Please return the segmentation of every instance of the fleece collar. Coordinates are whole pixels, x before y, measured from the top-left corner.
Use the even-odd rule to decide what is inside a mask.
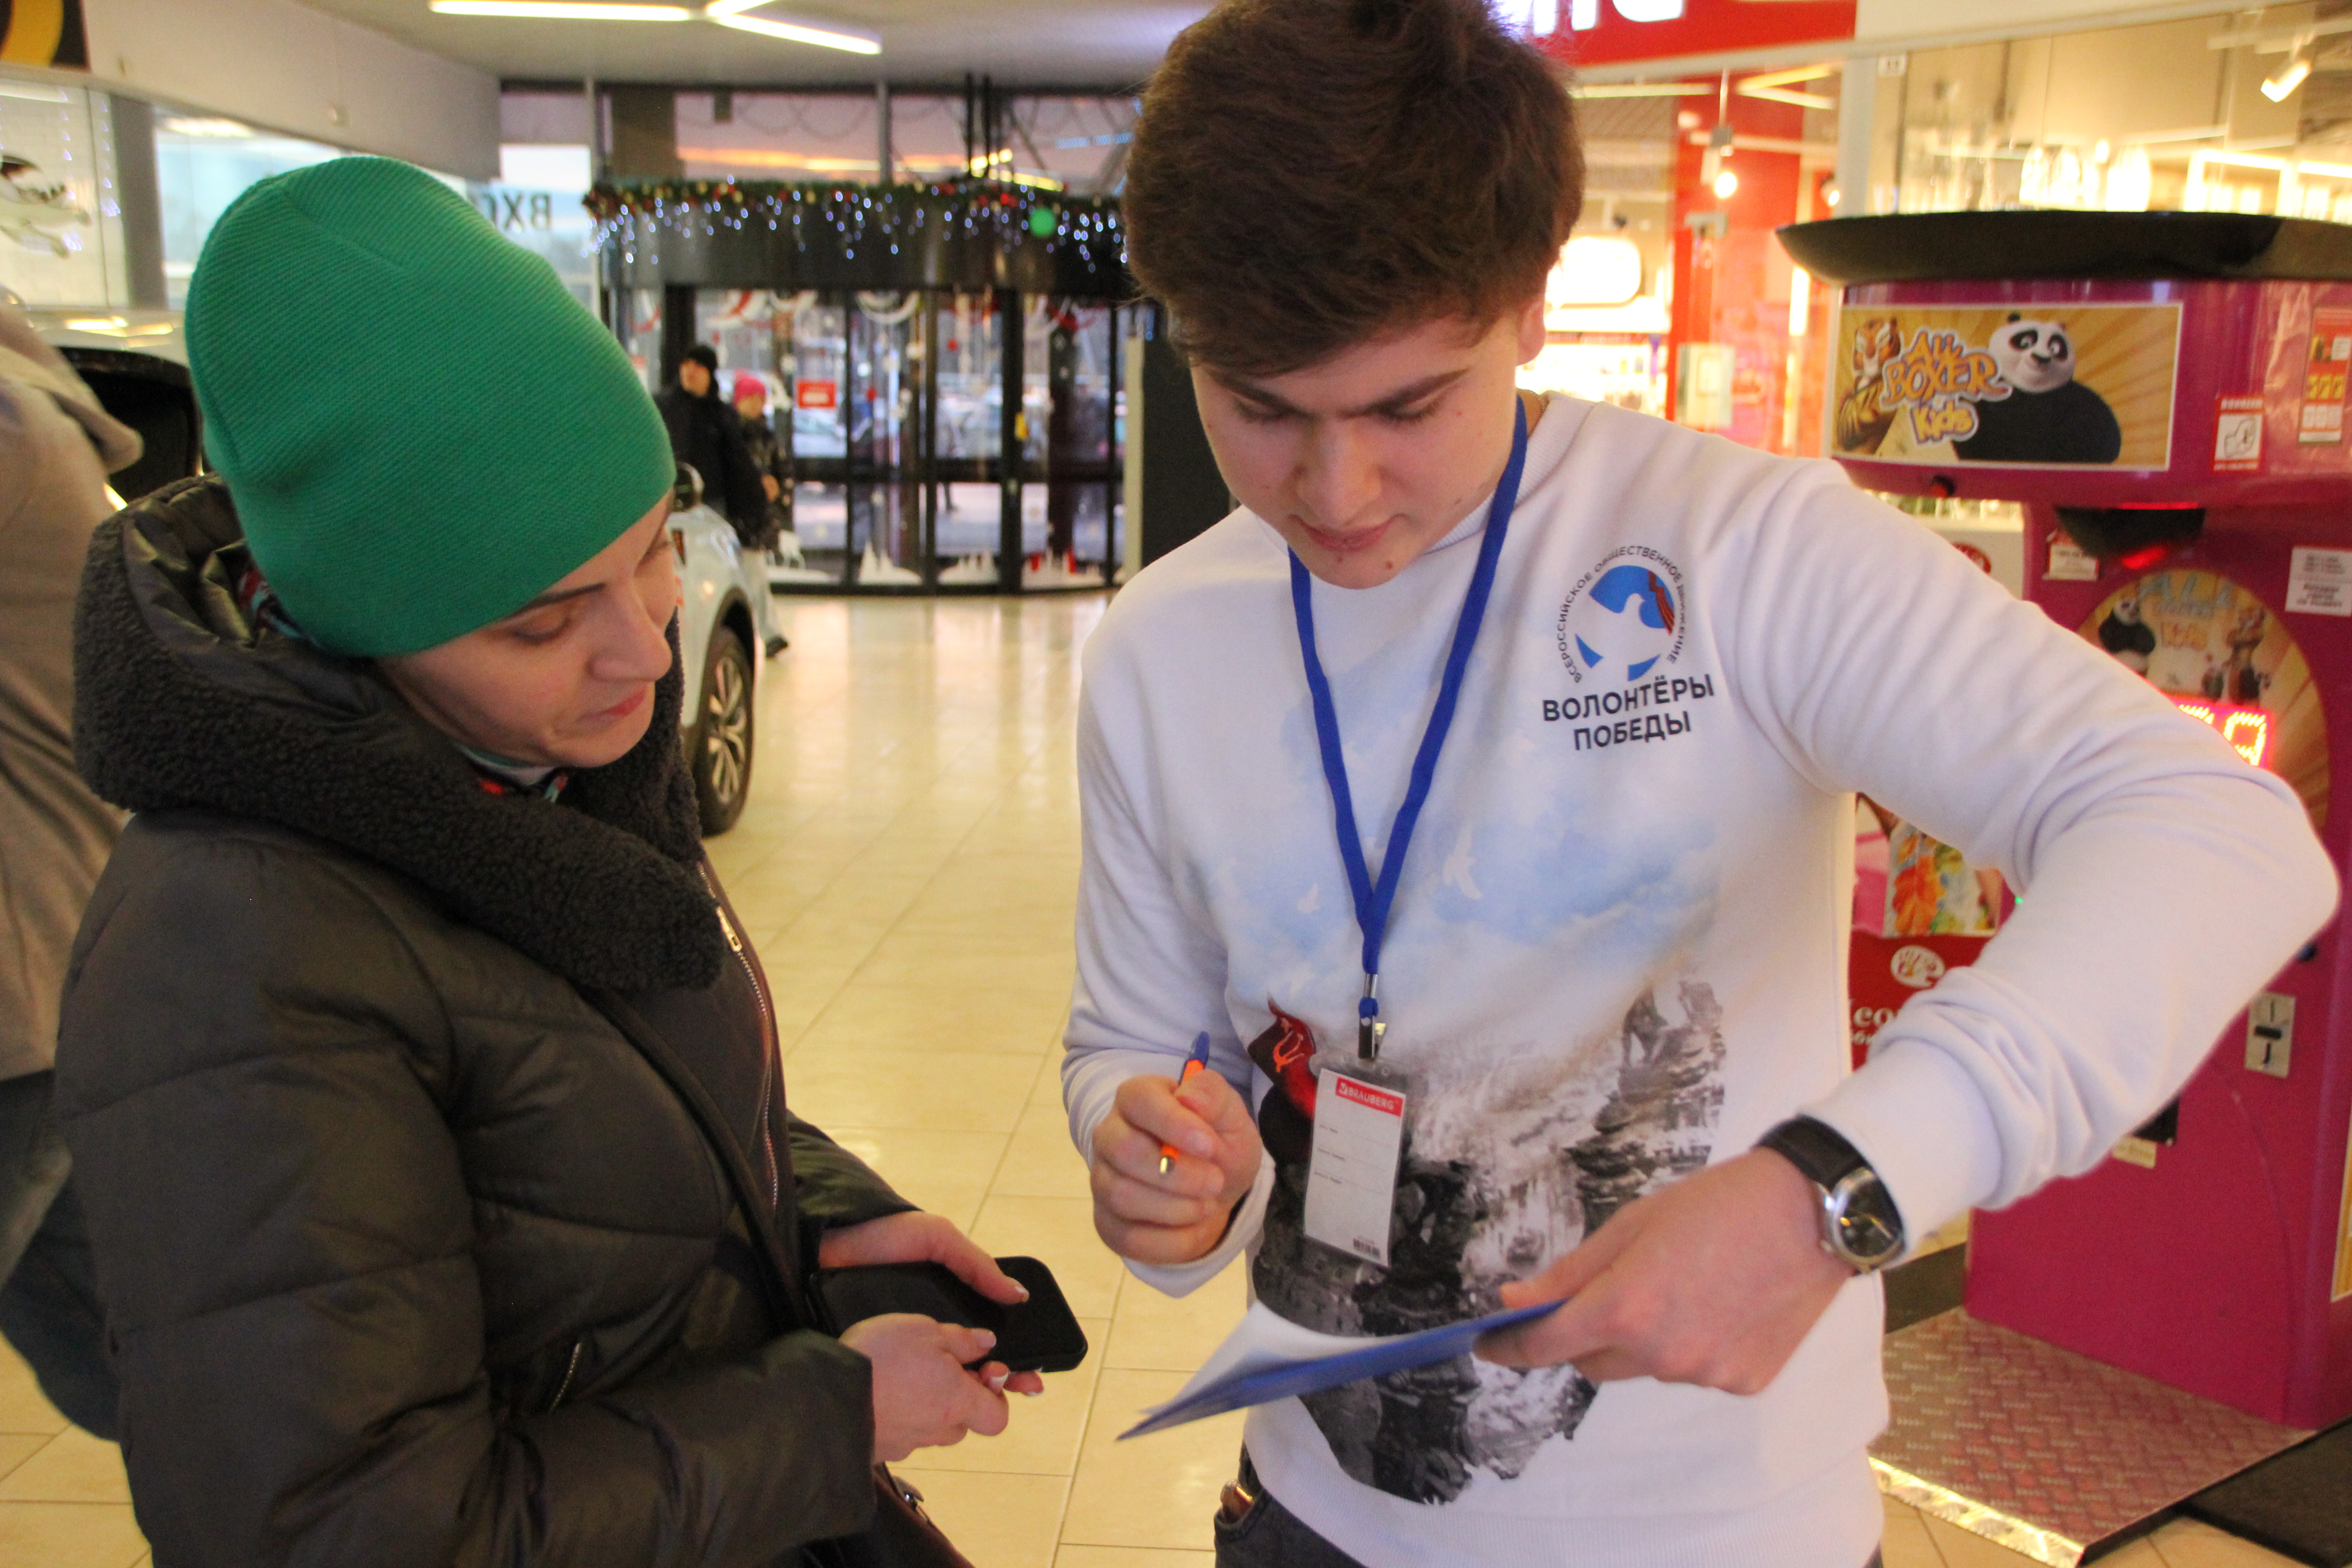
[[[705,882],[694,796],[677,739],[683,685],[675,653],[645,740],[615,763],[574,773],[560,805],[530,794],[488,794],[459,751],[415,715],[363,662],[343,658],[247,620],[236,605],[243,533],[224,484],[208,477],[168,485],[107,521],[92,541],[76,617],[76,759],[99,795],[133,812],[198,806],[268,822],[327,841],[410,877],[452,912],[575,984],[623,990],[701,988],[717,979],[725,950]]]

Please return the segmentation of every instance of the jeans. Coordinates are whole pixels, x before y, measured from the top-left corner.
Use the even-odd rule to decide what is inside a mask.
[[[44,1395],[79,1427],[110,1441],[116,1436],[117,1384],[106,1357],[104,1316],[97,1300],[89,1241],[68,1177],[70,1157],[49,1115],[54,1074],[45,1071],[0,1081],[0,1331],[33,1370]]]
[[[1294,1516],[1262,1485],[1244,1450],[1238,1484],[1226,1488],[1223,1505],[1214,1521],[1215,1568],[1363,1568],[1359,1563],[1325,1540]],[[1864,1568],[1883,1568],[1881,1556],[1875,1552]]]

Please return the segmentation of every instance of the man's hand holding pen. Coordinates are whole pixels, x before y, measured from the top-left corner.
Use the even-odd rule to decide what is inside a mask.
[[[1181,1088],[1173,1079],[1153,1075],[1137,1076],[1119,1085],[1113,1109],[1094,1131],[1091,1181],[1097,1231],[1114,1251],[1135,1261],[1167,1264],[1190,1261],[1209,1253],[1224,1235],[1232,1212],[1254,1184],[1264,1154],[1248,1104],[1218,1072],[1192,1073]],[[1162,1173],[1163,1148],[1174,1152]]]

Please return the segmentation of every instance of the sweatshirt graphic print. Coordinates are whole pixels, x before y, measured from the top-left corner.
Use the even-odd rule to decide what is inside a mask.
[[[1403,1078],[1409,1113],[1385,1268],[1308,1238],[1303,1221],[1312,1142],[1313,1078],[1282,1070],[1312,1046],[1304,1023],[1283,1013],[1250,1051],[1276,1085],[1258,1109],[1261,1131],[1276,1168],[1252,1277],[1256,1296],[1286,1319],[1325,1332],[1353,1335],[1404,1334],[1499,1309],[1498,1286],[1540,1268],[1636,1197],[1707,1163],[1723,1099],[1721,1010],[1705,983],[1685,977],[1673,986],[1671,1017],[1650,991],[1635,1001],[1614,1037],[1571,1042],[1555,1058],[1528,1061],[1441,1089],[1422,1074]],[[1453,1501],[1476,1470],[1516,1479],[1549,1436],[1572,1437],[1597,1393],[1572,1366],[1520,1372],[1467,1357],[1308,1396],[1303,1401],[1344,1472],[1360,1482],[1419,1503]]]

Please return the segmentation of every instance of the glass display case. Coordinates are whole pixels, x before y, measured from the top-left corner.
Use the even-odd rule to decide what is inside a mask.
[[[0,287],[30,307],[107,307],[131,304],[110,100],[78,88],[31,82],[7,82],[0,95]]]

